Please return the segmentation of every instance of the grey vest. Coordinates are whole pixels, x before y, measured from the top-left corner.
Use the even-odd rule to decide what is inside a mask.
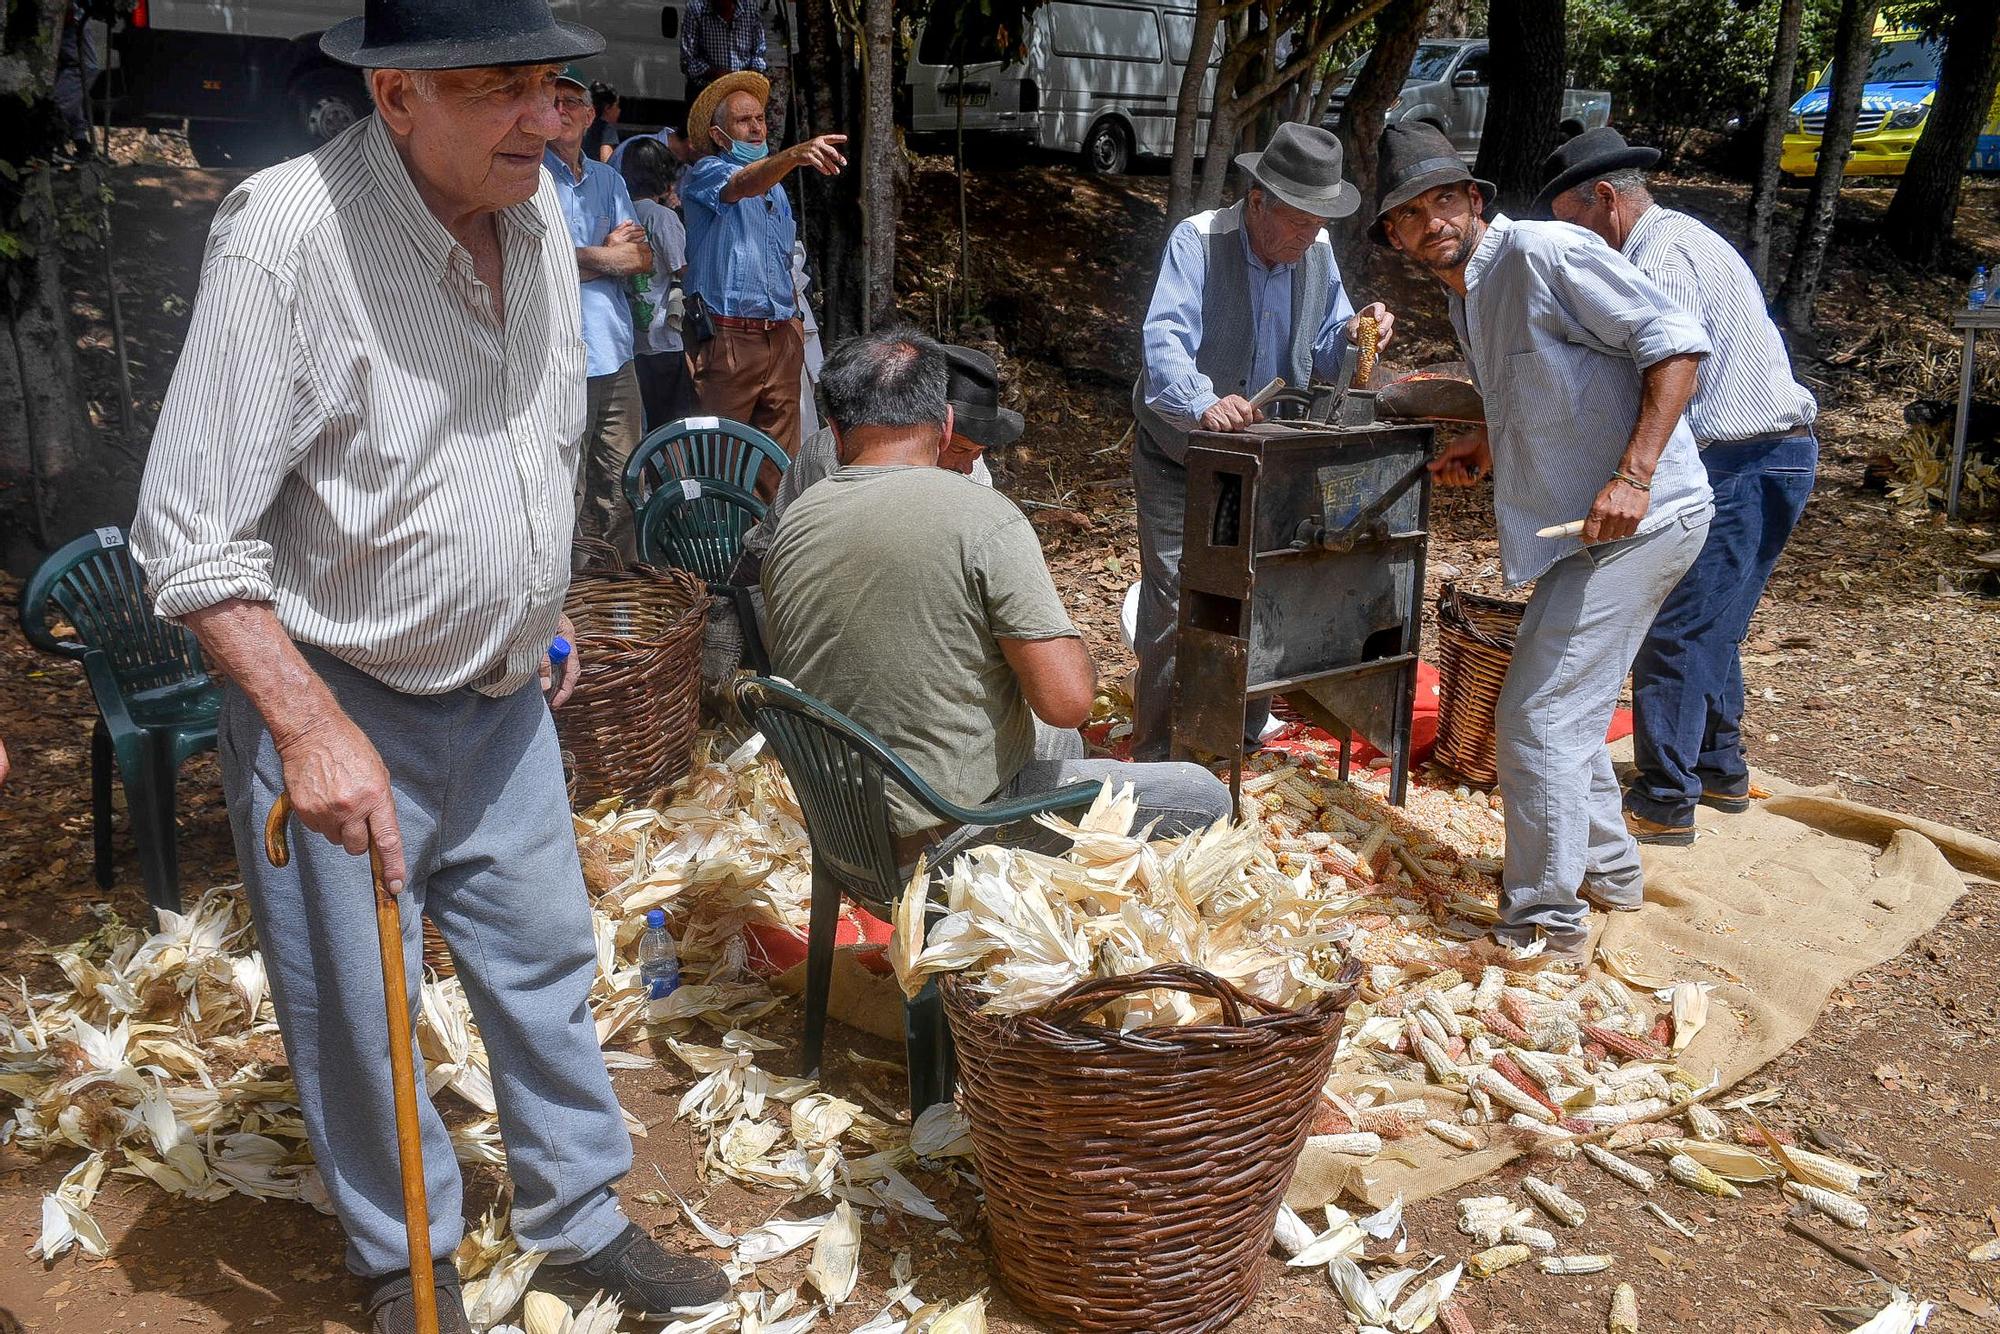
[[[1217,396],[1252,395],[1264,387],[1247,383],[1254,354],[1254,333],[1248,287],[1248,265],[1240,232],[1242,204],[1200,215],[1189,220],[1202,234],[1206,258],[1202,298],[1202,340],[1195,357],[1197,368],[1209,378]],[[1292,273],[1290,336],[1278,369],[1291,387],[1303,388],[1311,382],[1313,341],[1328,311],[1333,260],[1329,246],[1314,242]],[[1143,442],[1146,436],[1177,461],[1185,453],[1188,430],[1147,406],[1149,368],[1143,368],[1133,392],[1133,408]]]

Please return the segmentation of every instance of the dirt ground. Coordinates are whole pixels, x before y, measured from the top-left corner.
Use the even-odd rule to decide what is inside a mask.
[[[1864,482],[1865,465],[1901,432],[1902,403],[1941,386],[1909,348],[1942,344],[1958,280],[1903,274],[1867,247],[1864,223],[1887,203],[1887,190],[1852,188],[1820,337],[1835,362],[1807,368],[1825,405],[1823,478],[1759,616],[1746,655],[1754,762],[1802,783],[1837,782],[1861,799],[1990,833],[2000,826],[2000,602],[1960,590],[1973,555],[2000,547],[1994,526],[1904,517]],[[1969,1266],[1963,1252],[2000,1227],[2000,974],[1990,962],[2000,888],[1977,884],[1916,947],[1837,992],[1824,1023],[1744,1087],[1782,1087],[1774,1118],[1785,1131],[1881,1169],[1869,1232],[1848,1239],[1879,1272],[1940,1303],[1932,1330],[2000,1328],[2000,1265]],[[1031,509],[1066,597],[1108,674],[1130,665],[1116,634],[1116,603],[1137,572],[1123,436],[1137,334],[1161,237],[1162,177],[1092,180],[1062,166],[984,165],[970,183],[974,300],[983,317],[961,335],[997,342],[1029,432],[997,465],[1002,486]],[[334,1221],[304,1207],[240,1199],[190,1206],[130,1178],[110,1176],[94,1210],[114,1245],[109,1258],[31,1262],[42,1196],[70,1164],[0,1149],[0,1328],[60,1331],[203,1328],[312,1332],[361,1328]],[[1611,1283],[1635,1284],[1646,1328],[1737,1331],[1844,1329],[1883,1303],[1884,1284],[1783,1230],[1785,1208],[1773,1193],[1713,1203],[1679,1191],[1659,1199],[1700,1234],[1688,1242],[1636,1210],[1637,1198],[1593,1171],[1545,1162],[1515,1166],[1495,1188],[1530,1170],[1552,1173],[1592,1210],[1577,1248],[1617,1253],[1612,1273],[1564,1280],[1518,1271],[1459,1290],[1480,1331],[1600,1328]],[[105,908],[133,917],[144,909],[128,838],[120,828],[117,888],[105,895],[91,883],[87,784],[90,699],[71,666],[36,655],[11,629],[0,640],[0,727],[16,766],[0,807],[0,958],[32,984],[50,971],[43,949],[84,935]],[[117,261],[143,427],[151,423],[186,326],[207,218],[235,176],[138,160],[117,171]],[[647,1125],[629,1195],[657,1186],[656,1168],[711,1219],[739,1226],[764,1220],[774,1200],[698,1181],[696,1142],[670,1119],[685,1080],[674,1063],[616,1076],[622,1099]],[[962,1297],[993,1284],[971,1183],[931,1174],[920,1179],[970,1242],[941,1242],[929,1227],[865,1229],[863,1296],[888,1287],[889,1244],[915,1249],[918,1290],[927,1298]],[[909,317],[940,328],[957,302],[949,163],[922,159],[914,182],[901,277]],[[1432,576],[1498,589],[1486,494],[1441,494],[1433,512]],[[184,886],[236,879],[211,757],[184,770],[180,811]],[[1322,1273],[1288,1272],[1274,1260],[1242,1331],[1342,1328],[1345,1316]],[[1436,293],[1385,261],[1351,285],[1396,307],[1410,363],[1451,355]],[[111,437],[118,416],[100,260],[75,271],[75,311],[96,418]],[[1693,177],[1668,183],[1666,200],[1734,228],[1742,188]],[[2000,187],[1970,188],[1959,230],[1969,248],[2000,254]],[[900,1097],[893,1078],[834,1056],[829,1088],[889,1111]],[[1412,1246],[1462,1256],[1446,1200],[1410,1210]],[[685,1246],[699,1240],[665,1210],[635,1202],[634,1215]],[[996,1290],[992,1328],[1035,1329]],[[797,1008],[788,1005],[765,1030],[781,1040],[797,1033]],[[829,1327],[848,1328],[880,1308],[860,1300]],[[468,1206],[482,1209],[497,1184],[482,1168]],[[847,1036],[867,1056],[894,1056],[877,1042]]]

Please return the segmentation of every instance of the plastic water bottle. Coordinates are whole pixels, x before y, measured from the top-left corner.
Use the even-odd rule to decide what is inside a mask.
[[[1986,306],[1989,294],[1987,268],[1982,265],[1977,268],[1968,291],[1968,309],[1974,311],[1982,310]]]
[[[681,984],[676,942],[666,927],[664,910],[654,909],[647,912],[645,933],[641,940],[639,953],[641,976],[646,992],[649,1014],[656,1014],[665,1000]]]
[[[552,640],[548,652],[548,659],[551,666],[551,677],[550,684],[545,692],[545,697],[552,702],[556,693],[560,689],[566,663],[573,653],[573,646],[564,635],[556,635]]]

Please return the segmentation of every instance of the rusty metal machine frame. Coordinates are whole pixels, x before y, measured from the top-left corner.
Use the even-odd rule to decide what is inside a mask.
[[[1433,427],[1422,424],[1265,423],[1242,433],[1196,433],[1190,437],[1176,665],[1171,710],[1175,758],[1220,757],[1230,762],[1232,794],[1240,789],[1246,702],[1282,694],[1298,712],[1340,738],[1340,778],[1349,776],[1351,734],[1360,734],[1391,759],[1391,801],[1401,805],[1406,794],[1424,598]]]

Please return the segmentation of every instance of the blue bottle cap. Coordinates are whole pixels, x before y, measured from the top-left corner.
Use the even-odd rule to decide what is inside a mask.
[[[664,928],[666,921],[665,912],[660,909],[652,909],[647,912],[646,919],[647,928]]]
[[[573,646],[565,636],[557,635],[552,639],[548,652],[548,657],[552,664],[560,665],[573,653]]]

